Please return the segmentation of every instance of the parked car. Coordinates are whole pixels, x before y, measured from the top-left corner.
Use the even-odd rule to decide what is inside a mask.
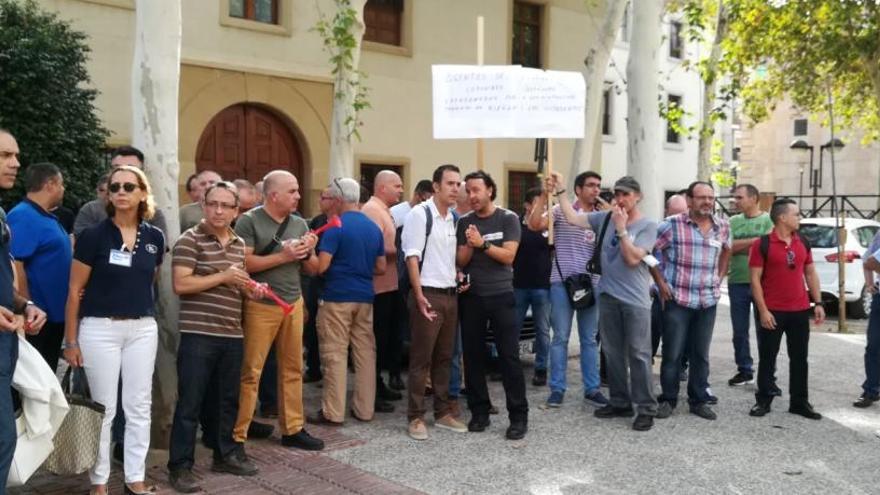
[[[880,228],[880,222],[860,219],[845,219],[845,226],[847,231],[843,254],[845,263],[845,297],[847,315],[854,318],[866,318],[870,312],[871,296],[867,290],[864,277],[862,255]],[[839,295],[837,237],[834,218],[808,218],[801,220],[800,232],[810,243],[814,263],[819,277],[824,302],[837,305]]]

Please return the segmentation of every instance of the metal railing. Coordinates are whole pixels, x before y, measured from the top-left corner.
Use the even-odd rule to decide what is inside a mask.
[[[830,195],[788,195],[778,194],[775,198],[787,198],[795,200],[801,208],[801,213],[804,218],[825,217],[835,217],[839,207],[846,217],[876,220],[880,221],[880,208],[878,204],[880,200],[880,195],[857,194],[837,196],[837,202],[833,201],[834,197]],[[733,208],[733,196],[718,196],[716,200],[717,213],[728,217],[737,213]]]

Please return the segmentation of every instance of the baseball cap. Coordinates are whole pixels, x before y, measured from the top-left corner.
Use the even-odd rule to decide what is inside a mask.
[[[621,191],[635,193],[641,193],[641,189],[639,184],[633,177],[629,176],[624,176],[617,180],[614,185],[613,188],[614,191]]]

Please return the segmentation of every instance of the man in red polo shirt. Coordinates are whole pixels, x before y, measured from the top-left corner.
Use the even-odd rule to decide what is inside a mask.
[[[798,234],[800,212],[796,203],[790,199],[780,199],[773,203],[770,214],[774,227],[770,234],[754,241],[750,249],[749,260],[751,287],[760,318],[758,333],[759,364],[756,402],[749,414],[753,416],[763,416],[769,412],[773,397],[771,380],[783,333],[785,333],[790,361],[790,401],[789,412],[803,416],[809,419],[819,420],[823,416],[814,410],[808,401],[808,346],[810,329],[809,322],[811,299],[815,303],[813,311],[816,323],[821,324],[826,317],[821,302],[820,285],[810,251]],[[805,281],[810,293],[808,297]]]

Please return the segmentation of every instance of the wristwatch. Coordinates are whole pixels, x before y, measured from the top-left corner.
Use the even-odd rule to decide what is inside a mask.
[[[622,232],[618,232],[616,233],[616,237],[621,238],[628,236],[628,232],[625,228]]]
[[[479,245],[479,249],[485,252],[486,251],[491,247],[491,244],[487,241],[484,240],[484,242],[480,247]]]
[[[31,300],[27,300],[23,306],[21,306],[20,311],[22,313],[25,311],[28,306],[36,306],[36,304]]]

